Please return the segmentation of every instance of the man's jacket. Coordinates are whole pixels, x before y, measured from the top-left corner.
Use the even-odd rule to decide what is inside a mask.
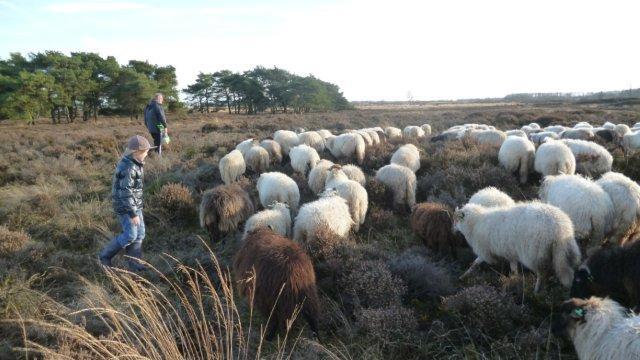
[[[165,128],[167,128],[166,117],[163,109],[161,105],[154,99],[146,106],[144,110],[144,114],[145,124],[148,129],[150,133],[161,133],[157,125],[161,125]]]

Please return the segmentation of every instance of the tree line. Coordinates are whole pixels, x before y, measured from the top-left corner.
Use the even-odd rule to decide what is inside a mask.
[[[195,82],[183,90],[188,96],[188,101],[192,109],[202,112],[207,112],[224,108],[230,113],[240,113],[255,114],[261,112],[268,111],[272,113],[283,112],[305,113],[315,111],[343,110],[351,107],[337,85],[323,81],[311,75],[303,77],[275,67],[270,69],[259,66],[251,70],[240,73],[236,73],[229,70],[224,70],[211,73],[199,73]]]
[[[0,119],[25,119],[31,123],[41,117],[49,117],[54,124],[66,121],[97,119],[99,115],[128,115],[132,117],[140,115],[146,104],[156,92],[163,92],[169,111],[182,110],[186,105],[180,100],[175,67],[154,65],[146,61],[131,60],[125,65],[120,65],[112,55],[104,58],[95,53],[72,52],[69,56],[55,50],[25,55],[13,53],[6,59],[0,59]],[[207,74],[200,73],[195,82],[182,91],[188,96],[187,103],[193,111],[207,112],[213,110],[225,109],[230,113],[254,114],[266,111],[297,112],[324,111],[345,109],[351,107],[337,86],[311,76],[302,77],[277,68],[269,69],[258,67],[240,74],[227,70]]]
[[[120,65],[113,56],[104,58],[94,53],[74,52],[68,56],[58,51],[47,51],[43,53],[32,53],[26,57],[18,53],[12,53],[7,60],[0,60],[0,118],[11,118],[26,119],[30,124],[40,117],[49,116],[53,123],[72,122],[80,118],[85,121],[91,118],[97,118],[99,114],[124,114],[137,117],[155,92],[162,92],[166,97],[169,108],[181,107],[178,95],[176,74],[174,66],[160,66],[141,61],[131,60],[125,65]]]

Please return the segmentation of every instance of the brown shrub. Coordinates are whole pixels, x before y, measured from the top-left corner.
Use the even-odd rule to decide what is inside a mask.
[[[370,308],[379,308],[394,305],[399,305],[401,302],[401,298],[406,292],[407,288],[403,281],[399,278],[393,275],[384,261],[376,260],[365,260],[354,265],[347,274],[339,280],[339,285],[347,294],[354,296],[357,306],[355,307]]]
[[[153,196],[153,206],[160,211],[163,216],[169,221],[179,223],[187,223],[192,221],[195,217],[195,207],[191,193],[191,191],[184,185],[176,183],[170,183],[162,186],[160,190]]]
[[[456,258],[456,247],[461,246],[465,243],[463,237],[453,233],[453,223],[452,218],[453,210],[444,204],[434,203],[419,203],[413,207],[410,219],[411,229],[418,238],[422,240],[425,246],[436,251],[441,253],[448,252],[452,257]]]
[[[412,310],[400,305],[395,305],[387,307],[372,309],[362,309],[356,313],[356,325],[357,329],[376,341],[386,343],[408,337],[417,327],[417,322],[414,314]]]
[[[0,226],[0,256],[10,256],[17,251],[21,250],[27,243],[30,239],[29,235],[23,232],[19,231],[12,231],[4,226]]]
[[[373,178],[369,178],[365,186],[367,191],[370,203],[380,206],[380,207],[391,208],[394,206],[394,197],[393,190],[389,187]]]
[[[254,304],[266,319],[271,315],[267,329],[267,339],[272,339],[276,331],[285,336],[288,329],[287,323],[292,317],[297,307],[302,306],[301,314],[308,323],[312,331],[317,334],[318,318],[320,309],[313,266],[311,260],[299,245],[267,228],[260,228],[249,232],[243,245],[234,258],[233,270],[239,293],[244,295],[250,304]]]
[[[439,263],[435,262],[426,256],[426,251],[419,251],[423,248],[409,248],[389,261],[389,267],[392,273],[402,279],[406,284],[408,289],[407,294],[407,299],[417,299],[423,302],[432,301],[439,301],[441,297],[451,295],[455,290],[452,277],[447,269]]]

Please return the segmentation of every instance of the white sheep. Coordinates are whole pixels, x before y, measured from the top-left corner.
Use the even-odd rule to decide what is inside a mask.
[[[232,150],[232,151],[220,159],[218,167],[223,181],[225,185],[229,185],[234,182],[238,180],[240,176],[244,174],[246,170],[246,164],[244,158],[242,154],[239,150]]]
[[[535,171],[543,175],[543,177],[549,175],[557,175],[561,174],[574,175],[576,168],[576,160],[570,148],[562,141],[548,140],[538,147],[535,156],[534,167]]]
[[[560,137],[557,133],[550,131],[541,131],[543,132],[534,133],[530,134],[530,139],[535,145],[539,145],[543,143],[547,138],[555,139],[559,139]]]
[[[375,179],[388,186],[392,191],[394,195],[394,203],[397,205],[407,205],[410,209],[416,204],[416,197],[415,199],[417,185],[415,173],[408,168],[400,165],[390,164],[379,169],[376,173]]]
[[[370,137],[372,141],[372,145],[375,146],[379,145],[381,142],[381,140],[378,132],[375,130],[371,128],[367,128],[369,129],[364,129],[361,131],[365,131]]]
[[[522,130],[509,130],[504,133],[508,136],[506,137],[514,137],[512,136],[526,138],[528,137],[526,132]]]
[[[256,141],[253,141],[255,140],[251,138],[243,141],[238,144],[235,149],[240,151],[241,152],[244,157],[246,153],[251,147],[252,147],[256,145]]]
[[[612,172],[608,172],[603,175],[596,182],[609,196],[613,204],[614,210],[613,234],[610,238],[611,241],[623,245],[628,241],[632,241],[636,236],[640,230],[640,186],[634,181],[620,173]]]
[[[313,243],[318,240],[319,234],[328,233],[341,238],[346,238],[354,223],[351,217],[346,200],[339,196],[335,190],[330,190],[322,193],[321,198],[315,201],[304,204],[295,219],[293,230],[293,238],[296,242],[307,245]]]
[[[605,238],[611,231],[614,218],[614,208],[610,197],[602,188],[592,181],[578,175],[557,175],[545,177],[539,192],[540,199],[545,202],[556,206],[566,213],[572,220],[575,231],[575,237],[582,240],[589,239],[588,243],[584,244],[586,249],[590,251],[601,244]]]
[[[554,321],[552,329],[555,335],[568,335],[572,342],[579,359],[607,360],[620,359],[640,359],[640,316],[635,314],[629,314],[628,310],[613,300],[606,298],[592,297],[588,299],[571,299],[562,304],[559,318]]]
[[[593,127],[592,125],[587,122],[580,122],[573,126],[574,129],[592,129]]]
[[[563,142],[568,145],[575,157],[576,163],[576,172],[584,174],[593,177],[598,176],[606,172],[611,171],[613,160],[612,155],[602,146],[593,142],[580,140],[562,139]]]
[[[324,151],[325,147],[325,143],[324,139],[318,132],[314,131],[306,131],[298,135],[298,144],[302,145],[303,144],[315,149],[318,153]]]
[[[317,195],[322,192],[325,188],[326,180],[327,175],[330,167],[334,165],[334,163],[330,161],[325,159],[321,159],[316,165],[309,173],[308,178],[308,184],[313,193]]]
[[[541,128],[539,124],[534,122],[533,122],[528,125],[528,126],[535,130],[540,130]]]
[[[403,141],[402,134],[402,130],[396,127],[386,127],[384,130],[385,135],[387,138],[389,143],[396,144],[400,143]]]
[[[357,181],[360,185],[365,186],[366,182],[366,178],[362,170],[357,165],[351,164],[345,164],[347,165],[342,165],[342,170],[350,180]]]
[[[463,135],[463,139],[472,141],[480,145],[487,145],[492,147],[499,148],[507,137],[505,133],[499,130],[484,130],[466,129]]]
[[[409,168],[415,173],[420,167],[420,155],[418,150],[416,146],[412,144],[406,144],[399,147],[393,154],[391,158],[390,163],[404,166]]]
[[[405,141],[410,142],[418,142],[425,138],[425,132],[421,127],[417,126],[408,126],[403,129],[403,137]]]
[[[371,138],[371,137],[368,132],[359,130],[350,130],[349,133],[357,134],[359,135],[363,138],[366,147],[369,147],[373,145],[373,141]]]
[[[552,126],[548,126],[544,128],[544,131],[548,131],[558,133],[556,134],[560,134],[569,128],[566,127],[561,125],[554,125]]]
[[[563,131],[560,135],[562,139],[569,139],[586,140],[590,140],[594,138],[595,134],[591,128],[573,128],[575,129],[570,129]]]
[[[357,182],[349,179],[339,165],[334,165],[329,171],[327,175],[326,186],[328,190],[333,189],[343,198],[347,201],[352,219],[354,223],[354,231],[358,231],[360,226],[364,223],[368,207],[368,195],[366,189]]]
[[[314,168],[319,161],[320,161],[320,157],[315,149],[307,145],[301,144],[303,145],[298,145],[292,148],[291,149],[289,154],[292,168],[296,171],[306,177],[308,171]]]
[[[622,137],[622,142],[621,140],[623,150],[625,157],[629,156],[634,154],[636,150],[640,149],[640,131],[636,131],[634,132],[630,132],[626,134]]]
[[[260,141],[260,146],[264,148],[269,154],[270,161],[275,164],[281,164],[283,156],[282,155],[282,151],[281,147],[279,143],[275,141],[270,139]]]
[[[612,123],[607,121],[608,122],[605,122],[602,126],[602,128],[610,130],[614,130],[616,125]]]
[[[535,154],[535,147],[533,143],[526,138],[514,136],[510,137],[507,137],[500,147],[498,154],[499,163],[505,168],[507,172],[512,173],[518,172],[520,183],[524,184],[527,182],[529,174],[533,169]]]
[[[580,265],[580,251],[576,243],[571,219],[562,211],[556,207],[538,202],[528,202],[506,207],[485,207],[474,204],[468,204],[454,213],[454,229],[462,233],[477,256],[474,262],[461,278],[467,277],[482,261],[494,265],[499,258],[509,261],[512,272],[517,272],[518,262],[535,273],[537,277],[534,291],[537,293],[546,277],[553,269],[556,276],[565,287],[571,287],[574,271]]]
[[[365,151],[365,144],[364,139],[360,135],[353,133],[346,133],[338,136],[327,138],[327,147],[330,151],[332,155],[338,159],[344,159],[349,160],[355,158],[358,164],[362,165],[364,161]]]
[[[432,134],[432,129],[430,124],[422,124],[421,127],[425,134],[425,136],[428,136]]]
[[[510,196],[494,187],[487,187],[478,191],[469,199],[468,204],[474,204],[486,207],[507,207],[515,205],[515,202]]]
[[[295,181],[285,174],[278,172],[261,173],[256,185],[260,201],[263,207],[266,207],[276,201],[286,203],[294,213],[297,211],[300,199],[299,189]]]
[[[277,130],[273,135],[273,139],[280,144],[282,151],[282,155],[288,155],[291,148],[298,145],[298,136],[295,132],[287,130]]]
[[[275,201],[266,209],[256,213],[247,220],[244,227],[244,238],[252,230],[254,230],[260,227],[269,227],[274,231],[286,237],[290,237],[292,223],[290,211],[288,205],[285,203]]]
[[[320,129],[322,130],[317,130],[317,133],[324,139],[325,139],[333,135],[330,130],[324,129]]]
[[[269,152],[264,148],[260,146],[253,146],[247,150],[245,154],[245,161],[248,169],[252,171],[257,174],[267,171],[270,161],[269,156]]]

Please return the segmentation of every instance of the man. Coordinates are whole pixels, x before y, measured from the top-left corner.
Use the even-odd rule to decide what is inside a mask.
[[[100,263],[108,267],[112,266],[111,260],[121,249],[125,249],[126,255],[133,257],[129,261],[129,266],[132,271],[142,271],[145,267],[133,259],[140,259],[142,255],[142,242],[145,236],[145,228],[143,214],[143,166],[149,150],[153,149],[146,138],[138,134],[129,139],[126,152],[118,164],[114,173],[111,196],[114,211],[122,227],[122,233],[112,239],[99,254]]]
[[[163,95],[160,93],[156,93],[153,98],[145,108],[144,113],[145,124],[151,135],[152,136],[156,152],[160,151],[162,136],[163,135],[161,131],[160,126],[162,127],[165,134],[168,134],[167,129],[166,117],[162,106],[163,100]]]

